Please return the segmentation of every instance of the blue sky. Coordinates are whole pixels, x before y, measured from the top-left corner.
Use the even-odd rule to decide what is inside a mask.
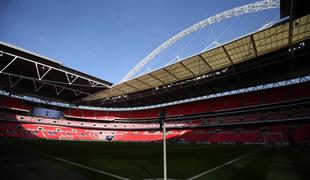
[[[116,83],[132,68],[142,59],[166,40],[186,28],[217,13],[256,1],[254,0],[187,0],[0,0],[0,40],[25,49],[60,61],[67,66],[111,82]],[[153,69],[165,64],[171,59],[177,55],[183,58],[203,49],[215,40],[222,43],[253,31],[266,23],[279,17],[279,9],[274,9],[242,16],[221,22],[191,35],[170,48],[146,67]]]

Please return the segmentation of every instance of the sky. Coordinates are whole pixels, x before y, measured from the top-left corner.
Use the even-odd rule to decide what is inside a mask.
[[[128,0],[0,0],[0,41],[5,42],[61,62],[66,66],[116,84],[128,72],[146,56],[171,37],[188,27],[211,16],[238,6],[249,4],[256,0]],[[201,51],[215,41],[223,43],[252,32],[269,22],[279,20],[279,9],[273,9],[241,16],[220,22],[190,35],[166,50],[138,73],[141,73],[161,67],[177,56],[184,58]]]

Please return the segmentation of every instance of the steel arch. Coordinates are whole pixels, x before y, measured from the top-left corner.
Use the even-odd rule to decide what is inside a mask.
[[[263,0],[265,1],[260,1],[242,6],[234,8],[224,12],[217,14],[199,22],[189,27],[172,37],[162,44],[149,54],[143,59],[133,68],[123,77],[119,83],[121,83],[128,80],[134,76],[137,72],[149,62],[162,52],[167,48],[190,34],[196,31],[204,28],[208,26],[209,25],[222,21],[222,20],[234,17],[249,13],[265,10],[267,9],[278,8],[280,7],[280,0]]]

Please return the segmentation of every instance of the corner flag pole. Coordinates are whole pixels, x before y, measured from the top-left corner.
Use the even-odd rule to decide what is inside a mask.
[[[162,109],[159,115],[159,118],[160,130],[163,130],[163,160],[164,176],[164,180],[167,180],[167,169],[166,152],[166,129],[165,124],[166,114],[164,110]]]
[[[164,173],[164,180],[167,180],[167,168],[166,153],[166,132],[165,121],[163,124],[163,157]]]

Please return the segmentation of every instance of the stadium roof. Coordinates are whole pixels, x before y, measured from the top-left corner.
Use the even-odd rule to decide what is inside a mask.
[[[291,21],[285,21],[274,26],[245,36],[227,43],[223,45],[195,55],[178,62],[170,65],[119,84],[114,85],[109,89],[105,89],[91,96],[84,97],[83,101],[90,101],[129,94],[162,86],[171,84],[193,78],[201,75],[210,73],[223,68],[233,66],[239,63],[247,61],[277,50],[303,41],[310,38],[310,15],[308,15]]]
[[[4,89],[9,92],[26,95],[44,97],[44,99],[48,99],[64,101],[74,101],[87,96],[92,96],[92,94],[105,89],[109,89],[112,84],[111,83],[94,77],[64,66],[59,62],[25,50],[2,42],[0,42],[0,81],[1,89]]]

